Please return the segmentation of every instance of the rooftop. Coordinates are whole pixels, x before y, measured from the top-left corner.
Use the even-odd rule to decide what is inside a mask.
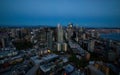
[[[69,64],[64,67],[64,68],[67,73],[69,73],[73,71],[74,69],[75,68],[71,65]]]

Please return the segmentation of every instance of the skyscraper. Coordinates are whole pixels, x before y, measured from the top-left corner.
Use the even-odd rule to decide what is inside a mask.
[[[90,40],[88,43],[88,51],[93,52],[94,50],[94,43],[95,41],[94,40]]]
[[[61,51],[61,43],[57,43],[57,51]]]
[[[58,23],[57,30],[57,34],[58,32],[57,37],[58,39],[56,40],[60,43],[64,42],[63,41],[63,30],[61,25],[59,24]]]
[[[68,35],[66,36],[68,36],[68,40],[70,40],[73,34],[73,24],[71,23],[69,23],[67,30]]]
[[[65,51],[66,53],[67,49],[67,43],[63,43],[63,51]]]
[[[2,48],[5,48],[5,42],[4,38],[1,38],[2,46]]]
[[[58,23],[57,30],[57,51],[61,51],[62,50],[63,38],[63,30],[61,25],[59,24]]]
[[[52,31],[48,31],[47,34],[47,46],[50,50],[52,47],[52,42],[53,38],[52,35]]]

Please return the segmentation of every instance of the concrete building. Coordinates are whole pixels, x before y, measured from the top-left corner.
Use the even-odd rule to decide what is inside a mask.
[[[94,40],[90,40],[89,42],[88,40],[88,51],[93,52],[94,50],[95,41]]]
[[[111,49],[108,53],[108,60],[110,61],[114,61],[116,58],[116,53],[113,51]]]
[[[57,43],[57,51],[61,51],[61,43]]]
[[[1,38],[2,48],[5,48],[5,39],[3,38]]]
[[[50,32],[47,32],[47,47],[50,49],[52,49],[52,42],[53,40],[52,31],[48,31]]]
[[[82,39],[85,40],[86,40],[86,34],[84,32],[82,35]]]
[[[68,34],[66,30],[65,33],[65,39],[68,40]]]
[[[63,51],[65,51],[66,53],[67,49],[67,43],[63,43]]]
[[[80,27],[79,30],[79,32],[83,32],[83,27]]]
[[[57,51],[66,51],[67,50],[67,46],[64,42],[63,36],[63,32],[62,25],[61,27],[59,23],[57,29],[58,31],[57,36],[58,34],[57,39]]]
[[[67,39],[70,40],[73,34],[73,24],[71,23],[69,23],[67,29]]]
[[[89,65],[88,67],[90,71],[90,74],[88,75],[106,75],[101,71],[97,69],[97,68],[92,65]]]
[[[63,43],[63,30],[61,25],[59,24],[58,23],[57,30],[57,40],[59,43]]]
[[[39,34],[39,40],[42,41],[46,41],[46,33],[44,29],[42,29],[40,30],[38,36]]]
[[[4,34],[1,36],[0,37],[1,48],[8,48],[6,47],[10,46],[10,41],[7,34]]]

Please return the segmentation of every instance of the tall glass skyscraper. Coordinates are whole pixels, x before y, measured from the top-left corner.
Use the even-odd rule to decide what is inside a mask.
[[[58,43],[63,43],[63,30],[61,25],[59,24],[58,23],[57,30],[57,34],[58,32],[57,36],[58,40],[57,38]]]

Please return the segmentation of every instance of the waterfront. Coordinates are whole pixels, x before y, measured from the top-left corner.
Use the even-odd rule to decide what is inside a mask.
[[[101,34],[100,37],[107,39],[115,40],[120,41],[120,33],[109,33],[107,34]]]

